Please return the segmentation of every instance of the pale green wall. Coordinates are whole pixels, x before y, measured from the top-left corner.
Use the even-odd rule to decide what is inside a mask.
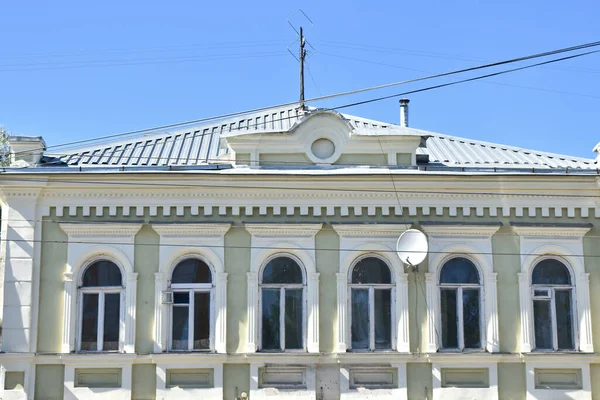
[[[337,165],[388,165],[387,155],[381,154],[342,154],[339,158],[334,164]]]
[[[223,399],[232,400],[237,400],[236,395],[239,396],[240,392],[245,392],[249,394],[250,374],[250,366],[247,364],[224,364],[223,373]]]
[[[263,166],[281,166],[282,164],[286,166],[293,166],[294,164],[300,166],[304,166],[314,164],[306,155],[305,153],[285,153],[271,154],[259,153],[259,164]]]
[[[64,393],[64,365],[55,365],[50,364],[46,365],[36,365],[35,386],[34,398],[37,400],[62,400]]]
[[[37,349],[39,353],[56,353],[61,351],[63,320],[64,283],[63,278],[67,262],[67,236],[62,230],[57,223],[49,222],[44,222],[42,232],[42,245],[41,254],[39,308],[38,323]]]
[[[151,400],[156,398],[156,381],[157,377],[156,372],[156,364],[143,364],[141,365],[133,365],[132,372],[132,392],[131,396],[132,400]]]
[[[498,376],[499,396],[499,400],[524,400],[526,397],[526,377],[525,364],[521,363],[498,363]]]
[[[428,400],[432,399],[432,369],[431,364],[419,363],[407,363],[407,391],[409,400],[422,400],[426,399]]]
[[[234,228],[225,234],[225,267],[228,274],[227,289],[227,343],[226,347],[228,353],[241,353],[245,352],[245,344],[247,340],[247,273],[250,272],[250,243],[251,235],[244,229]]]
[[[497,274],[498,321],[500,352],[518,352],[520,349],[520,337],[521,333],[520,320],[519,289],[518,274],[521,270],[519,251],[520,253],[519,237],[512,234],[510,228],[505,226],[500,229],[492,239],[492,246],[494,270]]]
[[[408,153],[397,153],[396,160],[397,165],[400,166],[407,166],[412,165],[412,154]]]
[[[138,273],[136,308],[136,336],[135,349],[136,353],[146,354],[154,352],[154,342],[153,338],[155,281],[154,273],[159,272],[159,235],[152,229],[150,225],[143,225],[135,238],[134,261],[134,271]]]
[[[595,400],[600,400],[600,364],[591,364],[590,367],[590,373],[592,393],[592,398]]]
[[[329,224],[316,235],[316,264],[317,270],[320,274],[319,279],[319,350],[322,352],[331,352],[335,351],[335,347],[337,326],[337,281],[336,274],[339,269],[339,252],[331,249],[339,249],[339,237]]]

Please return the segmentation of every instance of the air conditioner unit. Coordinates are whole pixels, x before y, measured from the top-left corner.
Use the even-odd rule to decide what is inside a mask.
[[[162,304],[173,304],[173,292],[171,291],[163,291],[161,294],[162,299],[161,300]]]

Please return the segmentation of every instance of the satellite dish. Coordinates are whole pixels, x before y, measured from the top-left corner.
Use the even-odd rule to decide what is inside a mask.
[[[412,266],[416,266],[422,262],[426,258],[428,251],[428,245],[427,238],[421,231],[414,229],[409,229],[401,234],[397,242],[397,253],[401,261],[406,264]]]

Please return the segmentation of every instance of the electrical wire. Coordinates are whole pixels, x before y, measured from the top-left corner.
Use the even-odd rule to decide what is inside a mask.
[[[416,78],[379,85],[317,97],[305,100],[305,103],[307,103],[366,92],[416,82],[459,74],[492,67],[558,54],[600,46],[600,41],[596,41],[580,45],[519,57],[451,71],[423,77]],[[60,147],[71,144],[80,143],[91,142],[98,139],[120,137],[140,133],[144,133],[162,129],[188,125],[196,123],[217,120],[235,116],[239,116],[261,111],[269,110],[275,108],[296,105],[297,101],[272,106],[264,107],[238,112],[231,113],[205,118],[171,124],[145,129],[104,136],[99,138],[76,141],[47,147],[48,148]],[[47,149],[39,148],[25,151],[29,153]],[[556,61],[562,61],[562,59]]]
[[[222,184],[224,185],[210,184],[159,183],[153,182],[132,182],[130,179],[121,181],[92,181],[57,179],[42,179],[26,178],[19,176],[14,176],[15,179],[1,179],[0,182],[6,187],[12,182],[19,184],[23,182],[33,182],[45,184],[49,182],[55,183],[76,184],[86,184],[93,185],[97,188],[105,186],[119,185],[129,187],[135,186],[156,188],[161,187],[172,189],[178,187],[202,188],[225,189],[258,189],[262,191],[270,190],[277,191],[287,190],[304,192],[309,191],[325,192],[358,193],[373,193],[386,194],[403,193],[424,195],[431,194],[437,195],[443,197],[445,195],[468,195],[512,197],[510,196],[545,198],[558,198],[562,199],[573,198],[579,199],[581,198],[596,199],[600,198],[600,195],[564,194],[517,193],[495,192],[481,192],[441,191],[405,190],[361,189],[341,188],[319,187],[308,187],[290,186],[286,187],[274,186],[234,185]],[[233,177],[248,179],[248,177],[239,175],[229,175]],[[367,177],[373,179],[372,175]],[[224,178],[221,174],[220,179]],[[430,206],[432,209],[436,206]]]

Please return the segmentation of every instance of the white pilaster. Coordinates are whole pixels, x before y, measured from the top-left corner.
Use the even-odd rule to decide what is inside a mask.
[[[576,289],[577,291],[577,301],[579,305],[580,314],[579,323],[580,343],[579,345],[582,352],[594,353],[592,337],[591,314],[589,291],[589,273],[581,273],[577,275]]]
[[[397,339],[396,348],[398,352],[406,353],[410,352],[409,337],[409,314],[408,291],[408,274],[404,273],[396,273],[396,323]]]
[[[247,321],[247,339],[246,352],[253,353],[257,351],[258,333],[258,326],[257,322],[258,314],[258,277],[256,272],[247,273],[247,282],[248,288],[247,292],[248,298]]]
[[[226,353],[226,343],[227,305],[227,273],[220,273],[217,275],[216,296],[217,300],[215,306],[219,306],[215,310],[216,314],[215,333],[215,351],[218,353]]]
[[[73,322],[71,316],[71,311],[73,299],[73,273],[67,272],[63,274],[64,288],[63,306],[64,322],[65,326],[70,327]],[[69,353],[75,349],[74,342],[73,329],[63,329],[61,353]]]
[[[485,346],[488,352],[492,353],[499,352],[499,337],[498,324],[497,301],[497,273],[486,273],[485,278],[484,303],[485,309],[487,341]]]
[[[427,298],[426,302],[427,306],[427,320],[428,324],[427,329],[428,334],[427,337],[427,345],[426,352],[431,353],[437,352],[438,346],[437,328],[436,327],[438,317],[437,314],[438,307],[437,298],[436,278],[435,274],[429,273],[425,273],[426,283],[426,292]],[[421,346],[420,342],[417,346]]]
[[[163,322],[167,314],[167,306],[162,303],[162,297],[164,274],[162,273],[155,273],[155,280],[154,325],[154,353],[162,353],[166,348],[166,326]]]
[[[519,281],[519,295],[520,305],[521,327],[521,352],[530,352],[533,347],[533,333],[531,332],[530,297],[529,279],[527,273],[518,273]]]
[[[308,278],[310,281],[307,288],[307,311],[308,315],[307,322],[308,320],[307,333],[307,351],[310,353],[319,353],[319,311],[318,307],[319,301],[319,273],[312,273]]]
[[[138,273],[132,272],[127,274],[127,281],[125,291],[126,300],[125,305],[125,314],[124,319],[125,323],[124,332],[124,344],[123,349],[125,353],[135,353],[135,336],[136,314],[137,281]]]
[[[342,353],[346,352],[348,347],[347,340],[347,329],[346,325],[347,317],[347,275],[343,273],[336,273],[337,283],[337,316],[338,320],[337,327],[337,352]]]

